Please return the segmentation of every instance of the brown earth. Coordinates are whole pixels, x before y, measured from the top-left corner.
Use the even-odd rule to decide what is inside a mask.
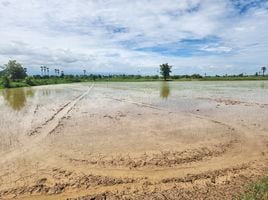
[[[266,123],[268,119],[268,109],[265,103],[250,98],[250,102],[232,99],[228,95],[221,98],[204,96],[192,97],[172,96],[167,100],[156,99],[154,91],[146,91],[137,89],[128,90],[126,85],[112,86],[97,84],[92,86],[83,85],[79,86],[75,96],[64,96],[61,103],[54,102],[54,108],[50,111],[44,112],[53,102],[48,101],[41,104],[38,98],[24,114],[24,121],[27,126],[18,137],[18,144],[5,149],[1,152],[0,169],[0,199],[77,199],[81,200],[92,199],[233,199],[246,189],[245,185],[267,174],[268,158],[268,127]],[[35,117],[41,117],[43,121],[34,121]]]

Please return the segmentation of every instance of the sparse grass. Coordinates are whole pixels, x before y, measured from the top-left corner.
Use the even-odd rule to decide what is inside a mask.
[[[268,175],[260,180],[254,183],[250,184],[245,194],[241,195],[240,200],[268,200]]]

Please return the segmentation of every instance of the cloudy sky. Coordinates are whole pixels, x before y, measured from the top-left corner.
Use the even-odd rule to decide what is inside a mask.
[[[41,65],[46,65],[52,69],[57,68],[63,69],[66,73],[72,73],[81,74],[85,68],[88,73],[101,73],[156,74],[160,64],[167,62],[173,66],[173,74],[190,74],[194,73],[221,74],[245,73],[252,74],[260,70],[260,66],[268,66],[268,0],[122,0],[0,0],[0,66],[5,64],[10,59],[15,59],[26,67],[32,74],[39,73]]]

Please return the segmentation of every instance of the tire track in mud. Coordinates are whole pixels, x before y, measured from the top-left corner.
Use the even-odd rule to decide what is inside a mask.
[[[47,120],[39,127],[38,127],[29,133],[28,134],[29,137],[24,140],[26,141],[23,141],[24,146],[23,144],[19,149],[6,154],[6,157],[1,159],[0,163],[3,163],[10,159],[20,155],[25,152],[29,151],[30,150],[39,142],[43,139],[49,134],[53,133],[58,127],[59,126],[61,121],[74,107],[74,106],[88,94],[94,86],[94,84],[92,84],[88,89],[88,90],[83,93],[73,100],[67,103],[58,110]]]
[[[167,112],[172,113],[177,113],[179,112],[173,111],[171,111],[167,109],[157,106],[150,104],[139,102],[124,99],[112,98],[114,97],[105,96],[105,98],[110,99],[121,102],[124,102],[136,105],[142,107],[150,108],[153,109]],[[202,115],[180,111],[180,113],[182,113],[186,115],[200,119],[209,121],[213,123],[219,124],[228,128],[234,129],[234,127],[230,125],[220,121],[206,117]]]
[[[245,156],[245,158],[249,158],[251,157],[247,155],[251,155],[253,148],[255,151],[257,146],[258,147],[261,142],[257,137],[256,139],[257,135],[253,135],[251,134],[253,130],[237,125],[233,124],[229,124],[209,117],[194,113],[189,112],[177,111],[171,111],[168,109],[150,104],[124,99],[115,98],[107,96],[105,96],[105,98],[110,99],[121,102],[124,102],[147,108],[154,109],[170,113],[182,113],[186,116],[188,116],[203,120],[214,123],[214,124],[218,124],[225,127],[231,131],[227,134],[229,134],[232,132],[237,134],[231,136],[234,140],[233,139],[232,145],[228,145],[228,149],[224,149],[226,150],[222,153],[217,155],[216,157],[224,157],[224,155],[227,160],[228,158],[228,154],[230,157],[238,155],[236,154],[241,154]],[[210,159],[216,158],[215,157],[215,156],[210,157]],[[202,162],[203,159],[200,159],[199,162]],[[251,160],[250,158],[248,161],[250,162]],[[247,160],[243,161],[247,162]]]
[[[47,120],[40,126],[42,127],[38,127],[29,133],[28,134],[29,136],[33,136],[42,134],[46,134],[45,135],[53,133],[55,129],[59,126],[61,120],[73,109],[75,105],[87,95],[93,87],[94,85],[92,84],[87,91],[77,97],[73,100],[67,103],[58,110]]]

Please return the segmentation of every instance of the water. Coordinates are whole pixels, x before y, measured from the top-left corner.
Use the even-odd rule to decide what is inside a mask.
[[[125,82],[113,83],[95,83],[93,92],[88,95],[95,99],[100,99],[95,103],[96,108],[102,107],[102,98],[111,97],[163,108],[172,111],[195,113],[198,109],[203,115],[212,116],[217,116],[220,114],[215,109],[220,103],[223,107],[233,103],[237,105],[226,107],[223,111],[230,116],[232,115],[230,109],[239,108],[233,106],[245,106],[239,109],[239,113],[247,116],[254,106],[265,107],[259,112],[254,112],[249,114],[262,121],[266,120],[268,97],[268,82],[264,81],[237,81],[229,82],[225,81],[209,82],[147,82],[129,83]],[[77,84],[53,85],[28,88],[21,88],[2,90],[0,92],[0,148],[3,151],[9,150],[21,144],[21,138],[34,129],[41,126],[45,121],[49,120],[58,109],[74,99],[85,91],[91,83]],[[250,122],[250,116],[243,120]],[[237,122],[241,117],[237,116],[236,118]],[[252,107],[244,107],[249,104]]]

